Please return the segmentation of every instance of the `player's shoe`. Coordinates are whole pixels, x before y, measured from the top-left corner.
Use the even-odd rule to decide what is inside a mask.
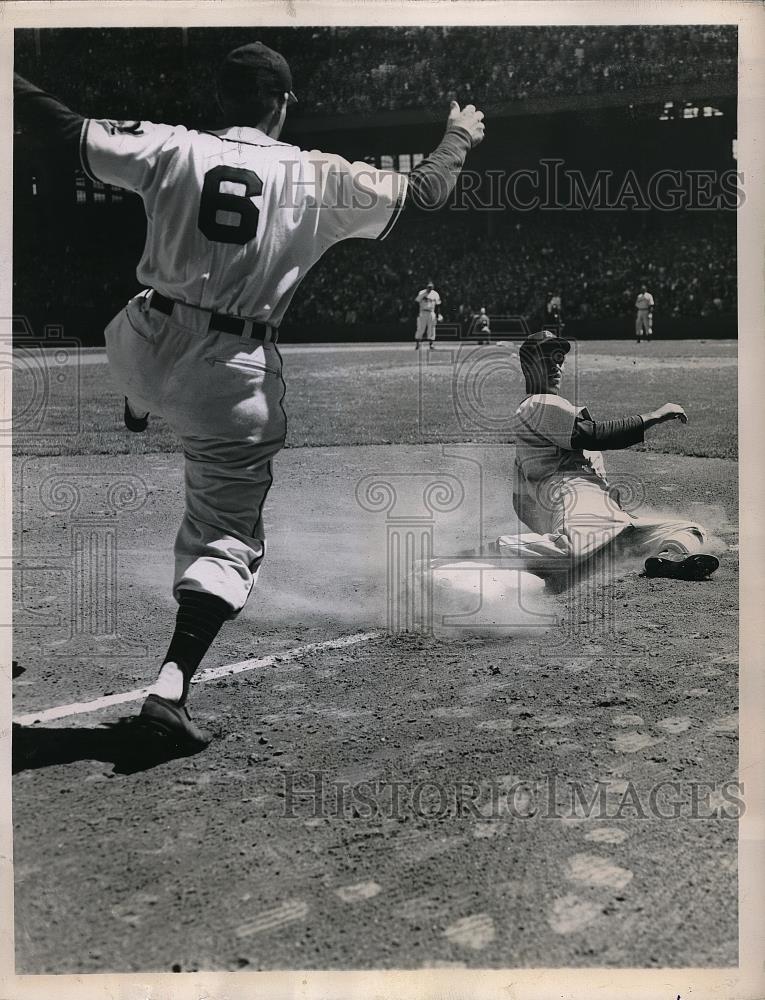
[[[202,749],[211,742],[212,737],[195,725],[190,716],[187,708],[154,694],[148,694],[137,720],[139,725],[155,734],[171,740],[179,746]]]
[[[143,433],[147,428],[149,420],[149,412],[142,417],[138,417],[133,414],[129,406],[128,397],[125,397],[124,410],[124,422],[127,429],[134,433]]]
[[[655,578],[660,577],[691,581],[699,581],[708,579],[719,567],[719,560],[713,555],[697,553],[681,559],[670,559],[658,557],[652,557],[645,560],[645,576]]]

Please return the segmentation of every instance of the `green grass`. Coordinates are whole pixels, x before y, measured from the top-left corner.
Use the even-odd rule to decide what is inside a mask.
[[[455,355],[443,344],[430,355],[416,355],[410,344],[386,352],[285,352],[286,406],[289,420],[288,447],[509,440],[509,420],[523,392],[514,352],[496,348],[472,348]],[[688,425],[668,424],[654,431],[643,447],[664,453],[733,459],[737,457],[737,379],[735,342],[662,341],[640,348],[628,341],[582,343],[568,361],[564,394],[589,407],[594,418],[645,412],[667,401],[681,403],[690,415]],[[57,389],[54,384],[40,404],[40,383],[26,366],[14,373],[14,453],[18,455],[138,454],[179,451],[178,440],[161,418],[154,417],[146,435],[130,435],[122,425],[122,400],[112,385],[106,364],[81,365],[78,391],[71,380]]]

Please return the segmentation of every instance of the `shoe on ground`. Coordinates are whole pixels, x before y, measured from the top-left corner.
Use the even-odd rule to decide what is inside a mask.
[[[149,420],[149,415],[148,413],[141,417],[136,417],[130,409],[127,396],[125,397],[124,410],[124,422],[127,429],[134,433],[143,433],[147,428]]]
[[[645,573],[647,577],[655,578],[659,577],[691,581],[707,580],[719,567],[719,560],[713,555],[696,553],[681,559],[670,559],[658,557],[648,558],[645,562]]]
[[[203,748],[211,742],[212,737],[194,724],[186,707],[154,694],[149,694],[142,707],[138,720],[140,725],[163,737],[167,737],[181,746]]]

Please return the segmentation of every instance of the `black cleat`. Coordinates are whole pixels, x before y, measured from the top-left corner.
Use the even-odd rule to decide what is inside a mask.
[[[125,397],[124,412],[124,422],[127,429],[134,433],[143,433],[147,428],[149,420],[149,412],[142,417],[136,417],[130,409],[127,396]]]
[[[170,740],[178,746],[201,749],[207,746],[213,738],[194,724],[186,707],[153,694],[149,694],[144,703],[137,721],[141,727]]]
[[[708,579],[719,567],[719,561],[715,556],[697,553],[681,559],[671,559],[656,557],[648,558],[645,562],[645,576],[653,578],[659,577],[691,581],[699,581]]]

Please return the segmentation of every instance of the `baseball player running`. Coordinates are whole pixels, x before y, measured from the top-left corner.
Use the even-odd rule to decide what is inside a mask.
[[[432,350],[436,334],[436,326],[441,300],[439,293],[435,290],[433,282],[429,281],[424,289],[420,290],[415,299],[419,308],[415,336],[415,349],[419,350],[423,339],[427,341]]]
[[[559,394],[569,342],[546,330],[530,335],[519,348],[527,394],[516,411],[514,427],[516,446],[512,505],[527,532],[499,537],[496,544],[499,553],[522,559],[529,570],[560,584],[606,547],[618,542],[622,551],[644,555],[646,576],[696,580],[707,579],[719,566],[718,558],[703,551],[707,537],[704,527],[686,520],[672,520],[647,513],[636,517],[622,509],[617,492],[608,483],[601,451],[625,448],[642,442],[646,431],[669,420],[688,421],[682,406],[670,402],[647,414],[595,422],[586,408],[578,408]]]
[[[654,301],[653,297],[644,284],[635,302],[636,314],[636,342],[641,344],[644,337],[649,340],[652,336],[652,320],[654,305]]]
[[[330,245],[350,237],[384,239],[406,205],[432,209],[446,201],[469,150],[484,138],[483,112],[451,102],[445,134],[437,149],[406,176],[331,154],[309,151],[278,141],[289,105],[295,101],[289,66],[282,56],[257,41],[228,54],[218,76],[218,97],[227,126],[210,132],[148,122],[84,118],[20,77],[14,77],[18,119],[58,146],[63,168],[83,168],[91,178],[139,193],[147,215],[146,244],[137,274],[145,289],[114,317],[105,332],[110,369],[125,398],[125,421],[132,430],[143,430],[149,412],[160,413],[180,437],[185,460],[185,510],[176,540],[173,594],[178,606],[175,629],[156,682],[141,709],[141,722],[180,743],[203,747],[210,738],[193,723],[186,705],[191,678],[225,621],[239,615],[255,585],[266,550],[262,508],[272,480],[272,462],[285,440],[284,385],[277,341],[279,326],[300,281]]]

